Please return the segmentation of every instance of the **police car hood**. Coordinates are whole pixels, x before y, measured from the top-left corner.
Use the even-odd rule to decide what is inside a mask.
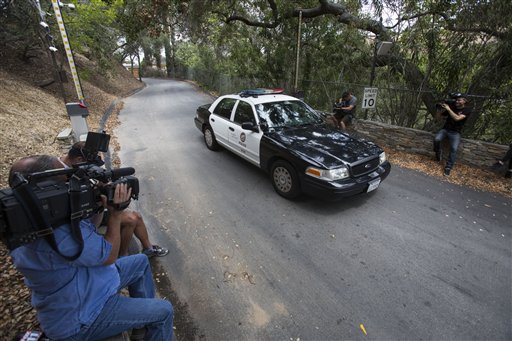
[[[378,156],[383,150],[371,142],[358,139],[350,135],[339,130],[330,128],[325,125],[310,125],[308,126],[293,128],[281,128],[267,134],[267,136],[276,143],[280,144],[290,152],[307,161],[314,163],[327,169],[336,168],[343,164],[351,164],[364,159],[374,156]]]

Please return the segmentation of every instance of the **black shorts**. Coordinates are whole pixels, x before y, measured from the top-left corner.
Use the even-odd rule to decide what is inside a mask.
[[[339,121],[343,121],[345,123],[352,123],[353,117],[354,116],[350,113],[339,111],[335,111],[334,114],[335,118]]]

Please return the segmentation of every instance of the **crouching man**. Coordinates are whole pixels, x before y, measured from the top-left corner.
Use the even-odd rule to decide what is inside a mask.
[[[155,290],[150,265],[146,256],[141,254],[119,258],[121,211],[107,205],[110,214],[107,231],[104,236],[97,234],[93,223],[87,219],[81,220],[78,226],[83,240],[83,250],[79,257],[72,261],[67,260],[52,248],[46,239],[39,239],[15,248],[10,254],[17,269],[24,275],[26,284],[32,291],[32,304],[37,312],[37,317],[44,332],[51,340],[95,340],[109,337],[131,329],[138,334],[145,334],[144,340],[173,340],[173,308],[170,302],[155,298]],[[11,169],[9,180],[12,188],[15,172],[26,175],[31,173],[60,168],[58,159],[51,156],[41,155],[24,158],[14,163]],[[72,237],[70,224],[65,224],[54,229],[53,234],[60,253],[69,257],[77,254],[80,249],[79,243]],[[131,192],[124,183],[116,186],[114,194],[114,204],[127,203],[130,199]],[[119,294],[120,290],[128,287],[129,297]],[[102,196],[103,204],[106,205],[106,199]]]

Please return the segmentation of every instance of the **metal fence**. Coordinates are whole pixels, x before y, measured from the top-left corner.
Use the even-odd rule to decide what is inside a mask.
[[[440,122],[436,121],[422,101],[422,90],[409,89],[404,86],[390,86],[385,79],[377,79],[374,87],[378,88],[378,94],[375,108],[367,110],[362,108],[362,104],[365,88],[369,88],[368,84],[351,83],[340,81],[307,80],[302,79],[299,83],[301,98],[317,110],[332,112],[333,104],[341,95],[345,91],[351,91],[359,100],[355,118],[362,118],[399,126],[429,131],[433,131],[439,128]],[[269,84],[262,80],[253,78],[243,78],[217,73],[213,71],[178,67],[176,71],[176,78],[194,80],[206,89],[220,95],[231,93],[237,93],[243,89],[261,87],[265,88],[280,87],[285,89],[285,93],[296,95],[292,79],[283,79],[273,84]],[[512,139],[512,119],[503,119],[503,112],[512,113],[512,102],[508,101],[488,99],[482,109],[477,118],[465,132],[465,137],[499,143],[508,144]]]
[[[304,100],[309,104],[319,110],[326,111],[331,111],[334,102],[339,99],[344,91],[350,90],[358,99],[358,117],[371,119],[392,124],[410,126],[417,126],[420,121],[423,125],[429,120],[426,109],[422,108],[418,92],[402,89],[378,87],[378,99],[375,110],[365,110],[361,108],[361,102],[363,98],[364,90],[369,85],[343,82],[308,80],[301,80],[299,88],[303,95]],[[179,78],[193,80],[199,83],[203,87],[220,95],[238,92],[242,89],[261,87],[267,88],[272,87],[284,88],[286,93],[295,95],[291,79],[285,79],[273,84],[268,84],[261,80],[235,77],[206,70],[199,70],[188,68],[176,68],[176,76]],[[418,118],[417,112],[423,112]]]

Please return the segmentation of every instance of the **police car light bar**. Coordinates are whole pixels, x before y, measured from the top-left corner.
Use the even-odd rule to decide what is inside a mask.
[[[268,95],[281,94],[284,92],[284,88],[274,88],[270,89],[264,88],[257,88],[253,89],[249,89],[243,90],[238,94],[242,97],[257,97],[261,95]]]

